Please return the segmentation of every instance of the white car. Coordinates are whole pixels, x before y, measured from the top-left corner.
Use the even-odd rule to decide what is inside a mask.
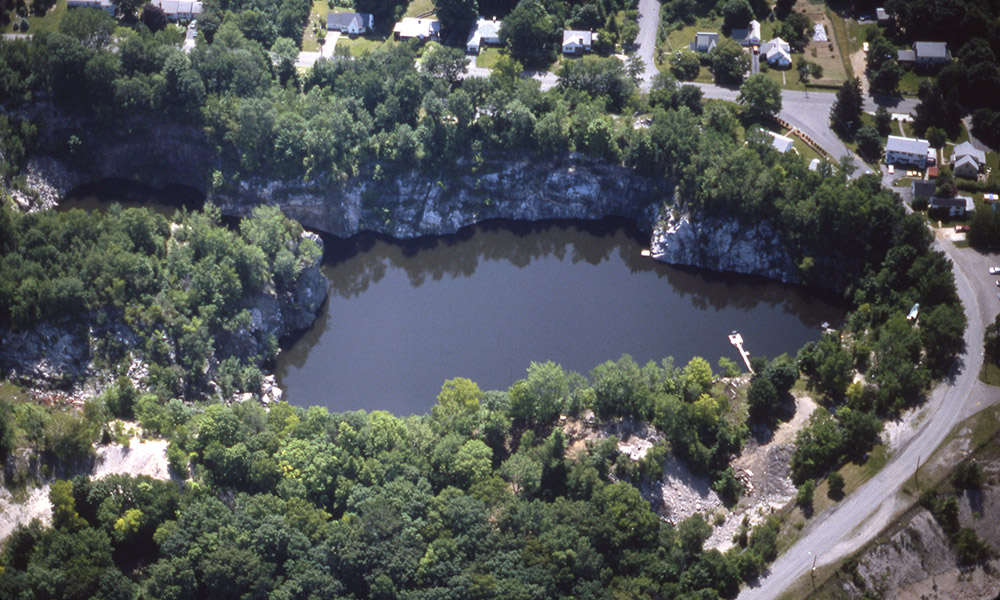
[[[890,173],[890,175],[894,174],[894,165],[890,164],[887,169],[889,175]]]
[[[1000,267],[995,266],[989,268],[989,273],[992,275],[1000,274]]]

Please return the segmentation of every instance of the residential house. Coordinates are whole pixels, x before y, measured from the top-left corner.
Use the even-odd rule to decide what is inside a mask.
[[[564,30],[562,45],[562,53],[569,55],[578,55],[591,51],[592,42],[597,39],[597,34],[590,31],[578,30]]]
[[[916,67],[925,68],[935,68],[949,63],[952,59],[951,53],[944,42],[914,42],[912,50],[899,50],[897,53],[897,60],[901,63],[913,63]]]
[[[332,12],[328,13],[327,28],[328,31],[336,31],[352,35],[360,35],[365,33],[374,29],[374,18],[372,14],[350,12],[336,13]]]
[[[398,40],[415,39],[422,41],[433,38],[440,38],[440,21],[433,19],[428,19],[407,17],[396,23],[393,30],[394,38]]]
[[[794,139],[769,131],[766,132],[772,137],[772,145],[778,152],[783,154],[792,150],[793,150]]]
[[[695,39],[691,46],[691,49],[696,52],[705,53],[711,52],[717,44],[719,39],[719,33],[715,32],[697,32]]]
[[[110,0],[67,0],[67,8],[93,8],[105,11],[113,15],[115,10],[115,7]]]
[[[954,175],[969,179],[977,179],[980,173],[985,170],[986,162],[985,152],[974,147],[970,142],[967,141],[955,146],[951,156],[951,162]]]
[[[494,18],[492,20],[481,18],[480,17],[470,30],[467,42],[467,52],[475,54],[479,53],[481,46],[486,45],[500,45],[500,39],[499,33],[502,23]]]
[[[936,190],[936,183],[932,181],[914,180],[911,185],[912,199],[929,199],[935,196],[934,195]]]
[[[790,45],[779,37],[764,43],[760,46],[760,53],[764,55],[769,65],[780,68],[787,68],[791,66]]]
[[[875,8],[876,16],[876,21],[879,26],[887,27],[893,23],[893,16],[889,13],[883,8]]]
[[[189,21],[197,18],[202,13],[202,2],[198,1],[184,0],[152,0],[151,4],[160,8],[164,13],[168,21],[172,22],[183,21]]]
[[[928,152],[930,148],[928,141],[923,139],[909,138],[889,135],[885,149],[885,160],[886,164],[903,164],[914,165],[921,169],[925,167],[927,162]]]
[[[974,202],[972,198],[959,196],[954,198],[941,198],[935,197],[930,200],[928,207],[928,216],[935,218],[964,218],[970,213],[974,211]]]
[[[760,45],[761,39],[761,27],[759,21],[751,20],[748,29],[733,29],[731,32],[732,39],[744,46],[749,46]]]

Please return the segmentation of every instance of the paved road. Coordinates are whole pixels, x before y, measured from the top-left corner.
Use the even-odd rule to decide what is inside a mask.
[[[941,383],[932,393],[923,411],[925,415],[914,434],[894,455],[885,467],[844,501],[819,516],[807,527],[799,541],[774,562],[764,578],[757,585],[743,589],[739,600],[773,599],[809,573],[815,556],[817,566],[837,563],[875,537],[914,502],[914,498],[904,498],[900,492],[903,484],[915,471],[921,460],[926,460],[943,441],[949,432],[959,421],[1000,400],[997,390],[978,381],[977,375],[981,362],[982,342],[985,325],[991,322],[1000,308],[993,277],[988,276],[988,267],[1000,263],[1000,255],[980,253],[970,249],[957,249],[947,239],[938,239],[936,243],[953,262],[957,288],[969,322],[965,337],[966,349],[961,358],[961,365],[951,380]]]
[[[835,92],[782,90],[782,109],[778,115],[810,137],[836,160],[845,155],[851,155],[856,168],[855,175],[862,175],[867,168],[862,160],[851,152],[847,147],[832,131],[829,126],[829,115],[836,98]],[[702,90],[704,98],[721,99],[735,102],[739,94],[738,89],[732,89],[704,83],[693,83]],[[888,99],[877,99],[893,112],[913,113],[918,103],[915,99],[892,100]],[[866,98],[865,110],[874,111],[878,105],[874,99]]]
[[[646,91],[658,71],[655,66],[655,51],[660,18],[660,0],[639,0],[639,32],[635,40],[638,45],[637,55],[645,62],[645,69],[642,78]]]

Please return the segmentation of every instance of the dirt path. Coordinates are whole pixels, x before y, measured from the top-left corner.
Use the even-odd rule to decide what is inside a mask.
[[[862,97],[865,98],[869,96],[869,83],[865,74],[866,68],[866,56],[863,50],[860,50],[849,56],[850,62],[854,73],[861,83]]]

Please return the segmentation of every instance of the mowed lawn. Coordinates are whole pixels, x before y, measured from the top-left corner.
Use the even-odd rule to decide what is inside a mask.
[[[46,32],[54,32],[58,31],[62,20],[67,12],[66,0],[57,0],[54,6],[43,16],[34,16],[30,9],[28,18],[29,28],[27,32],[14,31],[13,26],[15,22],[21,20],[12,14],[12,21],[3,28],[3,33],[19,33],[36,34]]]

